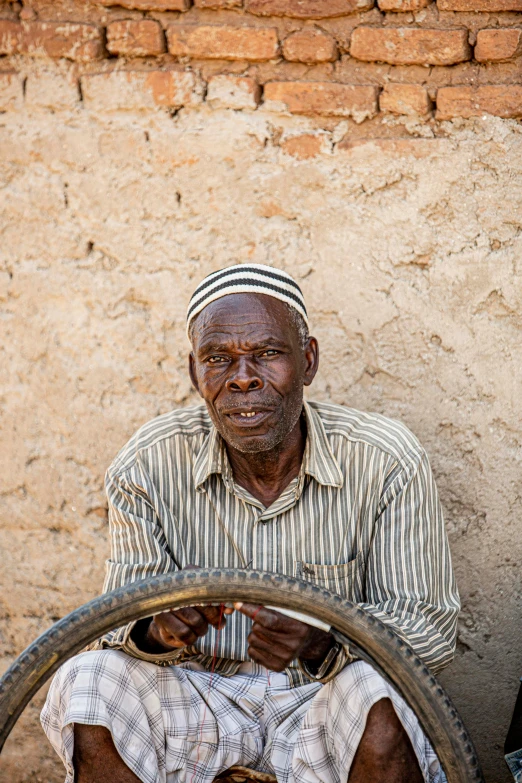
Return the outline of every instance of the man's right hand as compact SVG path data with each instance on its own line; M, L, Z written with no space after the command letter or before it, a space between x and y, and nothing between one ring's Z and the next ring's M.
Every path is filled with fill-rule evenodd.
M157 615L151 619L139 621L133 629L132 638L141 651L153 654L160 654L192 645L201 637L206 634L210 625L217 629L222 629L226 624L225 616L234 613L234 608L225 608L222 613L220 606L199 606L197 607L189 607L179 610L170 610ZM199 566L189 564L182 570L199 570Z
M210 625L217 629L223 628L226 624L225 613L230 614L233 610L225 609L223 614L218 606L199 606L197 607L189 607L175 611L171 610L155 616L150 622L142 644L137 643L140 648L147 647L144 651L153 653L166 652L192 645L201 637L206 634Z

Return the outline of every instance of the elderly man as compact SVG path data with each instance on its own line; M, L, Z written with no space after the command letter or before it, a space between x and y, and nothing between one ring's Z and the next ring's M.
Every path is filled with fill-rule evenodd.
M190 566L254 568L305 578L357 602L404 637L434 672L452 660L459 604L438 496L425 452L406 427L382 417L332 404L303 402L303 389L312 383L318 367L318 343L309 335L304 297L297 283L285 272L261 265L237 265L212 274L198 286L189 304L187 326L192 345L189 374L205 404L163 415L142 427L115 459L107 475L112 552L107 564L106 591L146 577ZM280 783L411 783L444 781L441 767L417 720L402 698L367 664L352 660L330 634L267 608L238 603L226 618L216 607L196 607L170 612L120 628L63 666L54 679L42 716L44 728L67 769L67 783L208 783L234 764L275 775Z

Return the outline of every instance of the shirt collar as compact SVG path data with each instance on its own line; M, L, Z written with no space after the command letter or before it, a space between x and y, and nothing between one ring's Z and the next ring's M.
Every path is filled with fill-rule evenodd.
M232 478L232 472L224 444L222 439L214 425L213 425L205 438L197 455L194 463L193 474L195 484L197 491L202 491L202 486L213 473L221 474L226 485Z
M309 475L322 485L342 488L344 481L343 474L330 446L321 418L311 405L305 401L304 409L307 425L307 438L301 472L302 476ZM201 491L203 485L212 474L221 474L224 483L228 486L233 484L232 472L223 440L213 425L203 442L194 462L193 475L196 489Z
M343 474L330 446L323 423L318 413L310 404L304 401L304 409L307 425L307 441L303 461L303 472L315 478L317 482L323 485L341 488L344 482Z

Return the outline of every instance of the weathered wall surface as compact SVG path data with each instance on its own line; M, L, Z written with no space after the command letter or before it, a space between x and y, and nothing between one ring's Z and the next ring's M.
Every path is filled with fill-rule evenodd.
M171 407L195 402L186 373L185 305L195 284L206 273L236 260L269 263L287 268L302 284L322 351L322 367L311 396L396 416L412 428L429 450L442 497L463 601L456 661L442 676L476 740L489 783L509 781L500 752L522 667L521 636L522 312L522 127L514 120L486 117L450 122L401 117L361 126L338 119L327 124L267 109L235 111L200 101L175 112L145 104L133 107L105 103L121 90L79 93L67 63L33 65L17 55L8 64L26 79L24 96L17 76L0 120L1 233L0 287L2 394L1 406L0 497L3 554L0 577L1 651L5 665L48 624L98 593L108 548L103 473L114 454L140 424ZM37 726L37 707L32 705L0 761L0 781L57 783L63 776Z

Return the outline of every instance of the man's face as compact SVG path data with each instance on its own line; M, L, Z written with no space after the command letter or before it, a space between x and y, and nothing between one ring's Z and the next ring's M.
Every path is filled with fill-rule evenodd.
M190 357L190 374L195 387L205 402L213 423L227 444L241 452L254 453L268 451L279 446L296 425L301 414L303 402L303 387L311 383L316 372L318 363L318 347L314 338L310 338L303 349L297 329L285 304L274 298L263 294L232 294L221 298L207 306L197 317L193 331L193 351Z

